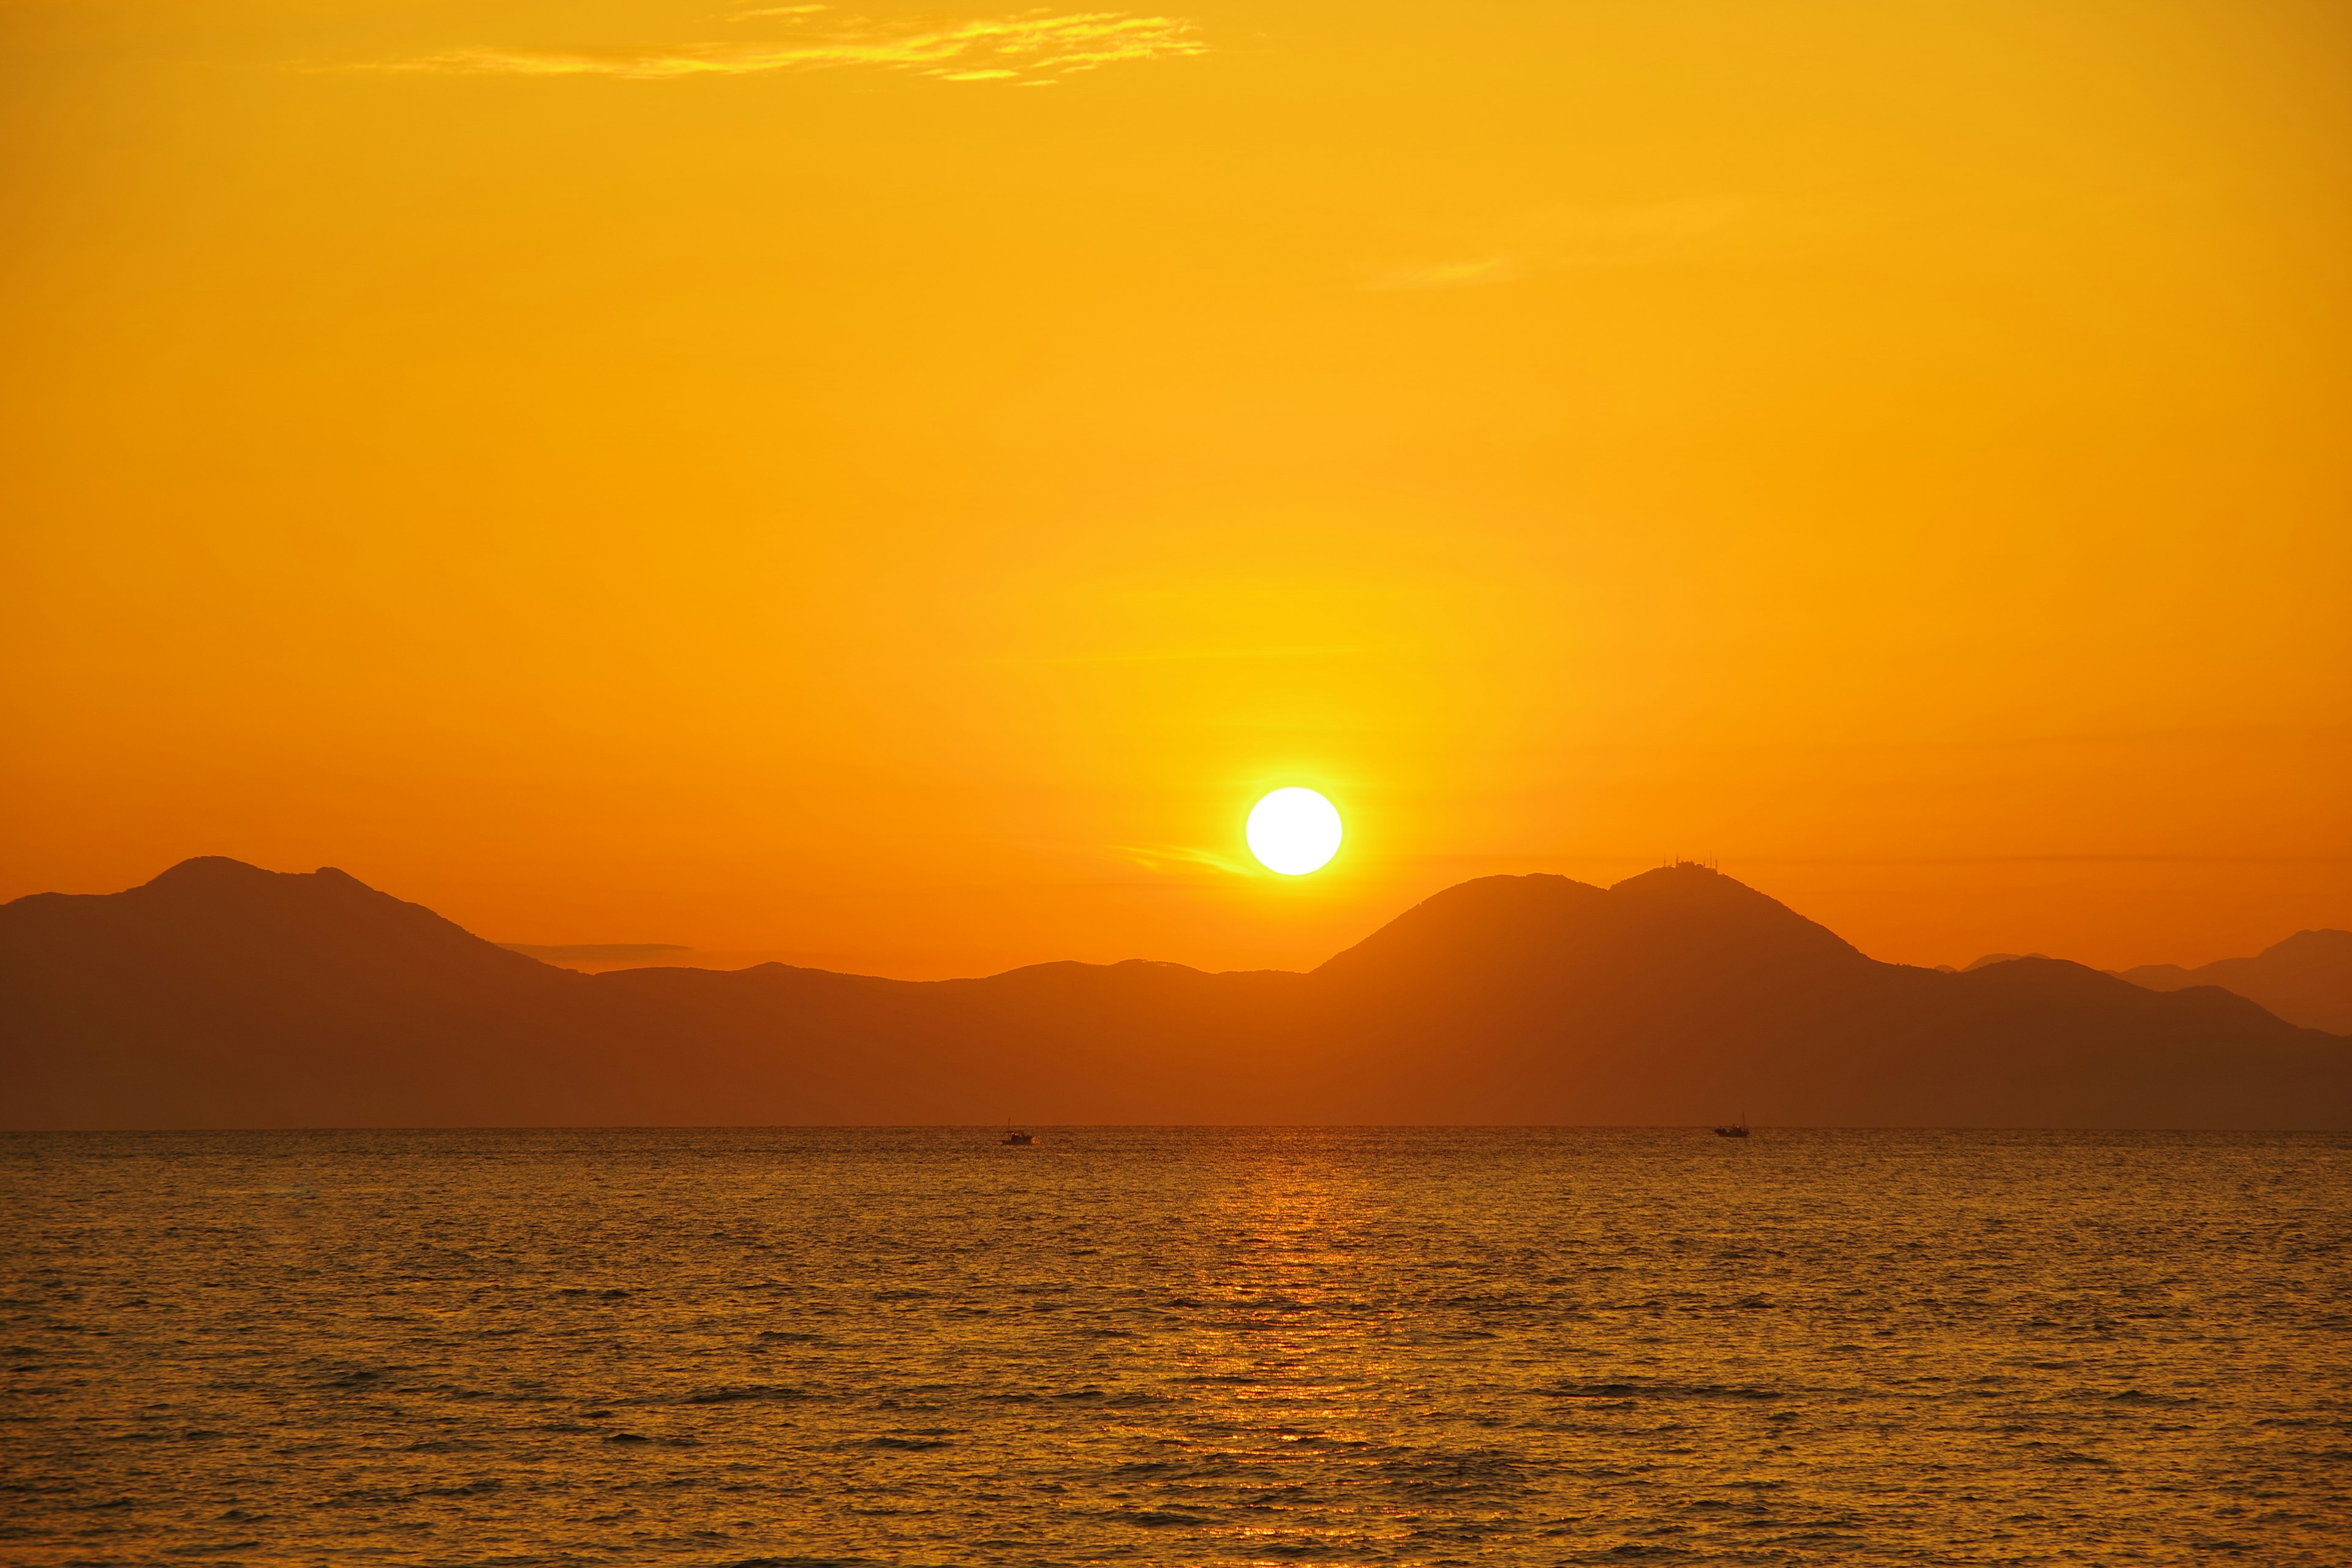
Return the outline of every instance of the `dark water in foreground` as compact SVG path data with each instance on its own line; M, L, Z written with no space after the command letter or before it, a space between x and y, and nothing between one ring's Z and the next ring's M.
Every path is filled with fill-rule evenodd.
M0 1137L6 1391L0 1413L0 1562L16 1563L2344 1563L2352 1559L2352 1140L2323 1135L1772 1132L1741 1143L1685 1131L1096 1130L1053 1132L1029 1151L958 1131L103 1135Z

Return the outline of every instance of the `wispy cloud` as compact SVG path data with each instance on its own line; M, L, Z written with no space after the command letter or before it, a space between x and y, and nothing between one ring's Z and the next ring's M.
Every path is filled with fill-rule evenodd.
M1183 871L1201 867L1230 875L1245 876L1255 874L1257 868L1239 858L1194 847L1176 846L1124 846L1115 848L1113 853L1132 864L1154 872Z
M1017 664L1072 665L1217 662L1352 658L1378 651L1370 647L1352 644L1255 647L1151 649L1039 656L1015 656L1001 661Z
M1365 288L1378 290L1465 288L1504 283L1563 270L1646 263L1692 254L1708 238L1739 221L1751 205L1743 199L1709 197L1640 205L1605 208L1546 207L1521 216L1478 244L1464 246L1455 255L1441 259L1384 264L1365 268Z
M371 68L397 71L547 77L586 76L649 79L852 67L901 70L953 81L997 81L1038 86L1105 65L1187 57L1207 52L1192 24L1181 18L1115 13L1055 13L1041 10L1008 16L950 20L878 21L850 19L822 26L810 24L824 5L790 5L740 13L739 18L780 18L795 30L783 38L592 49L478 47L383 63Z

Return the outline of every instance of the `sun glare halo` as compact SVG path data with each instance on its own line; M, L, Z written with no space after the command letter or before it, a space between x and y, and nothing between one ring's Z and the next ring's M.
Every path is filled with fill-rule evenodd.
M1266 868L1285 876L1300 876L1318 870L1329 862L1341 844L1342 826L1339 812L1324 795L1307 787L1286 787L1265 795L1252 807L1244 833L1250 851Z

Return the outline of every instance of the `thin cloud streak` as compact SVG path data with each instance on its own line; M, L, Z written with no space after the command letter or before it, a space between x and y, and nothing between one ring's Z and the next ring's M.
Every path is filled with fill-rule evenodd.
M1213 662L1358 658L1380 652L1370 647L1349 645L1220 649L1174 649L1038 656L1014 656L983 662L1020 665L1076 665Z
M396 72L660 79L709 75L731 76L787 70L865 67L908 71L951 81L995 80L1035 87L1105 65L1197 56L1208 50L1184 18L1111 13L1051 14L1040 11L1011 16L899 25L857 23L828 34L805 33L778 41L670 45L614 51L471 47L367 68ZM821 6L790 6L742 15L795 19L825 8Z
M1496 241L1454 258L1370 268L1364 287L1374 291L1469 288L1516 281L1552 272L1590 268L1631 265L1675 258L1692 253L1701 242L1738 222L1752 205L1742 199L1707 197L1620 208L1546 207L1524 216Z
M1257 868L1239 858L1194 847L1177 846L1122 846L1115 847L1113 854L1146 870L1162 873L1201 867L1234 876L1257 875Z

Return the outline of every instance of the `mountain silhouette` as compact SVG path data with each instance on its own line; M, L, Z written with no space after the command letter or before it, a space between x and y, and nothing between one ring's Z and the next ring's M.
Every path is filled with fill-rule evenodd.
M1205 973L1169 963L1043 963L974 981L903 982L768 963L740 971L644 968L581 974L503 948L333 869L287 875L208 857L117 895L34 895L0 907L0 1123L13 1129L496 1125L1031 1122L1702 1124L1744 1112L1762 1125L2331 1128L2352 1127L2352 1041L2284 1022L2243 997L2207 985L2162 994L2070 963L2029 957L1960 973L1881 963L1763 894L1708 869L1678 864L1603 889L1547 875L1486 878L1441 891L1312 972Z
M2335 1033L2352 1033L2352 931L2310 930L2297 932L2252 957L2221 960L2191 970L2173 965L2146 965L2116 972L2119 978L2153 990L2173 993L2190 986L2216 985L2254 1001L2283 1019Z
M567 967L583 963L600 965L637 965L666 960L673 963L694 950L681 943L616 943L532 944L508 942L499 944L509 950L541 961Z

